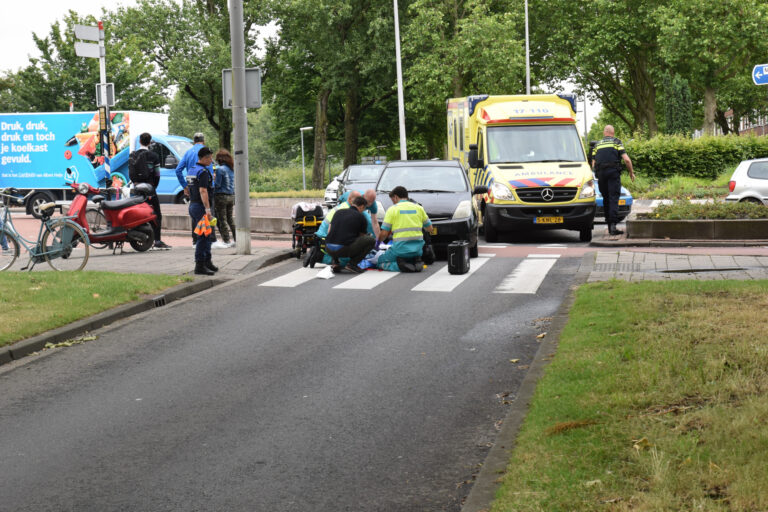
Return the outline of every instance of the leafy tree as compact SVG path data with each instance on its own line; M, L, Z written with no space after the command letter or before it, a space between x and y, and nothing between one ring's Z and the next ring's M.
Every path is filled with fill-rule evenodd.
M313 125L314 151L312 181L315 188L322 185L329 139L344 138L344 165L357 162L361 126L377 126L379 133L391 126L390 116L376 117L371 115L381 103L394 96L393 54L394 40L392 24L391 3L385 0L325 0L319 3L313 0L281 0L272 3L270 13L280 27L280 36L270 42L265 63L267 74L264 88L275 94L276 135L286 147L294 147L299 126Z
M56 22L51 25L49 34L45 38L33 33L33 39L42 56L30 59L30 65L22 69L11 78L14 83L12 104L19 110L32 111L67 111L71 101L76 110L96 110L95 95L95 86L100 80L98 59L76 57L74 46L74 24L96 25L97 21L92 17L83 18L70 10L61 23ZM116 84L116 109L154 110L164 105L166 100L158 86L150 79L151 67L140 51L113 35L113 20L105 12L106 54L107 80Z
M753 64L761 60L768 52L768 40L765 29L768 24L768 7L763 0L723 0L716 2L703 2L692 0L673 0L657 10L660 27L659 41L665 61L676 68L703 97L704 105L704 133L713 134L715 118L718 107L718 98L736 100L733 94L719 94L725 89L732 86L738 90L744 81L732 80L740 76L748 76ZM748 106L741 104L741 115L756 108L755 103Z
M154 66L153 80L167 89L176 88L198 105L206 120L217 133L220 147L231 148L232 121L231 110L225 109L222 103L221 69L231 68L229 17L226 0L194 0L179 3L173 0L140 0L136 7L118 7L114 16L120 19L119 32L120 38L143 50ZM244 17L244 33L247 48L255 48L255 30L259 17L259 2L248 2ZM245 60L251 63L255 62L255 57L250 53Z
M531 2L532 64L541 78L551 84L570 79L582 90L600 101L605 109L611 112L633 131L644 129L652 135L658 131L657 112L657 86L662 72L659 46L657 42L659 30L656 11L666 0L548 0Z
M508 94L523 93L525 76L524 25L522 2L478 0L415 0L408 8L407 27L403 39L403 46L407 59L404 74L407 89L406 99L411 141L421 145L415 151L409 147L409 155L428 157L442 156L445 142L445 103L448 98L476 94Z
M689 136L692 132L692 103L690 91L687 80L678 75L670 76L668 73L664 78L664 82L665 98L664 98L666 126L666 133L671 134L680 134Z

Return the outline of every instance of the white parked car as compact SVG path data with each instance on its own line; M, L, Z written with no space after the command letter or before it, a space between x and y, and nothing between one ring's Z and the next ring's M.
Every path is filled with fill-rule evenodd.
M324 196L324 202L325 206L329 208L333 208L338 202L338 192L341 182L346 174L347 170L345 169L342 173L334 177L331 181L326 188Z
M768 204L768 158L763 158L759 159L747 160L741 162L735 170L729 183L729 188L730 194L726 197L726 201L735 202L751 202L764 204Z

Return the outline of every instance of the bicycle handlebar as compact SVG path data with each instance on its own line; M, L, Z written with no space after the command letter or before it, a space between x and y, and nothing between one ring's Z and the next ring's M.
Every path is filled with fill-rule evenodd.
M12 193L17 190L11 186L0 191L0 196L8 198L12 201L18 204L24 204L29 197L37 191L34 189L30 190L26 195L20 198Z

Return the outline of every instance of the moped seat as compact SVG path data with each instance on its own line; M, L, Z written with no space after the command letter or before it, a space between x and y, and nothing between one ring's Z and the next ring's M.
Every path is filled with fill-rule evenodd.
M115 210L122 209L140 204L145 202L147 198L139 196L135 196L124 199L115 200L111 201L103 201L101 204L102 208L106 210Z

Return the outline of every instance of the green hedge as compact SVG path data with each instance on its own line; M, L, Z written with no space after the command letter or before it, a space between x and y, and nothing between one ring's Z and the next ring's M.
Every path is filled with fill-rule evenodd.
M626 141L624 145L637 173L645 177L660 179L678 175L709 179L713 179L742 160L755 158L768 157L768 136L717 136L692 139L681 136L660 135L650 139L637 139Z

